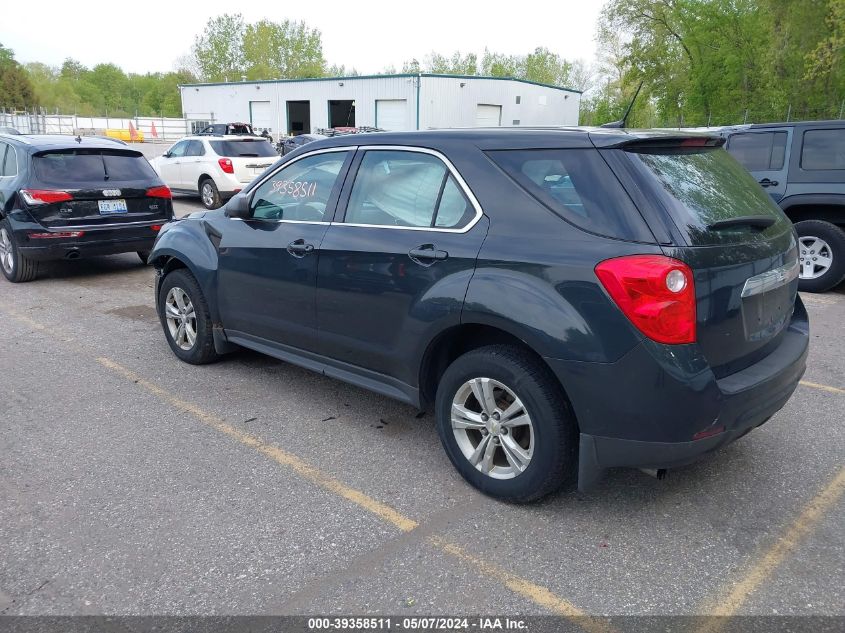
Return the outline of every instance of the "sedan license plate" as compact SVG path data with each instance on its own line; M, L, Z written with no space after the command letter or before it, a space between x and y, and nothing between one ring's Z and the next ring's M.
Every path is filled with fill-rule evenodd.
M127 213L128 210L126 200L122 199L115 200L102 200L98 201L100 215L106 215Z

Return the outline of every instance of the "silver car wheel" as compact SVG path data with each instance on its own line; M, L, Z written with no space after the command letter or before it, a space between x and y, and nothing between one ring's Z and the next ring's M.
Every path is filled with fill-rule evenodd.
M820 277L828 271L833 263L833 253L828 243L820 238L812 236L800 236L799 241L800 279L815 279Z
M185 291L178 287L172 287L166 297L164 307L165 317L169 333L172 339L179 348L185 351L192 349L196 341L197 333L197 320L193 304Z
M458 447L471 465L482 473L494 479L511 479L524 472L529 465L534 451L534 433L532 421L521 401L512 390L499 381L483 377L469 380L458 389L453 399L451 411L451 425Z
M11 275L14 268L14 251L10 236L5 228L0 228L0 265L7 274Z
M201 197L204 204L208 207L212 206L214 203L214 192L213 187L210 182L207 181L203 183L201 191Z

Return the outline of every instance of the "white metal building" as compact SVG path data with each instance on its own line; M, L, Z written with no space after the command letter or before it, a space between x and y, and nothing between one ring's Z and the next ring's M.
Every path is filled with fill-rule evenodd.
M393 131L438 128L484 126L544 126L577 125L581 93L575 90L509 78L423 74L398 74L316 79L194 84L181 86L182 109L186 118L223 122L250 122L258 131L267 128L274 136L312 132L318 128L371 126Z

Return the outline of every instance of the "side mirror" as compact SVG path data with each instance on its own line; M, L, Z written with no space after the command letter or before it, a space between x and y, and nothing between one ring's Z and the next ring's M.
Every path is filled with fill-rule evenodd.
M169 152L165 152L163 155L164 158L169 158L171 157L171 153Z
M227 217L232 218L249 219L251 216L249 205L249 200L247 196L240 194L236 194L226 203L224 211Z

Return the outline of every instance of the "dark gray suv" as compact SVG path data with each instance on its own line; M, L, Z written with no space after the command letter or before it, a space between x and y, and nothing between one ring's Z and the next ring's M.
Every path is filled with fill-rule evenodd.
M796 238L790 221L714 137L629 130L477 129L339 136L307 144L282 159L219 210L198 213L165 225L149 258L157 269L156 302L165 337L176 356L189 364L207 363L238 347L250 348L434 412L440 436L450 460L469 482L487 494L514 501L530 501L571 482L587 488L607 468L631 466L660 469L684 465L733 441L764 423L787 402L804 371L809 337L807 314L797 293L799 266Z
M799 290L811 292L824 292L841 283L845 277L845 164L845 120L832 121L760 124L724 129L723 134L727 139L726 149L746 167L793 222L800 239L800 260L801 266Z

